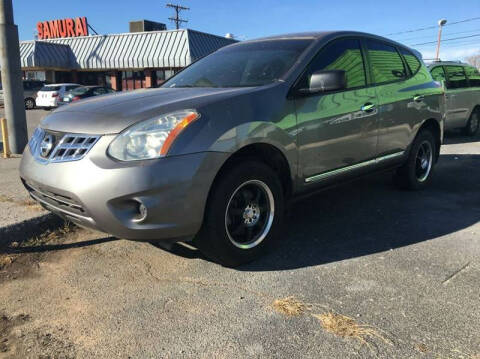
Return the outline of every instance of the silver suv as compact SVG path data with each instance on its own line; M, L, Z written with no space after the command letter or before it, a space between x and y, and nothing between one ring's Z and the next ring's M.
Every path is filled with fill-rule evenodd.
M225 47L200 60L178 73L159 88L95 97L64 106L47 116L36 131L23 155L20 172L23 182L33 198L50 210L81 225L95 228L126 239L175 241L194 239L194 244L207 256L231 267L255 259L280 234L285 208L290 198L377 171L394 170L396 183L403 188L418 189L426 187L430 182L443 137L444 90L433 78L416 51L384 38L356 32L324 32L288 35L242 42Z
M445 86L446 92L446 114L445 129L463 129L464 133L469 136L473 136L477 134L480 126L480 74L478 69L470 65L457 62L435 62L429 66L433 79L440 82Z

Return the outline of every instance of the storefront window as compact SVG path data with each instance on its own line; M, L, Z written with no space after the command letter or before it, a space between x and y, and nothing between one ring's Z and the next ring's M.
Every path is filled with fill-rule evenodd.
M122 89L125 90L131 90L143 88L145 87L145 76L144 71L125 71L123 72L122 73Z

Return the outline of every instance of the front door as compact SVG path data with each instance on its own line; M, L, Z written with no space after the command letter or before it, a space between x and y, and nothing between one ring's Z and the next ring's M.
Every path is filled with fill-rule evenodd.
M321 70L342 70L346 71L347 88L343 91L298 97L295 101L298 129L298 142L301 177L308 183L328 177L337 173L353 170L368 164L375 159L377 140L377 117L375 88L367 87L364 59L359 39L354 38L342 38L334 41L324 47L316 56L306 70L297 87L302 88L308 88L308 79L313 72Z

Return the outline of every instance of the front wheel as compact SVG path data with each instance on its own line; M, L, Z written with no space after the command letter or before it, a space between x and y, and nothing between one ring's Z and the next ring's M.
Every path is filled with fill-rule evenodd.
M436 142L432 132L427 129L423 129L417 136L413 143L406 163L398 169L395 175L395 182L400 188L414 190L423 189L430 183L436 160Z
M275 172L265 164L253 161L246 161L222 173L215 183L208 200L203 227L194 242L206 256L225 266L234 267L251 261L259 257L278 234L283 219L284 207L284 199L282 186Z
M475 109L470 116L470 117L465 128L464 129L464 133L468 136L475 136L477 133L479 129L480 125L480 111L479 109Z

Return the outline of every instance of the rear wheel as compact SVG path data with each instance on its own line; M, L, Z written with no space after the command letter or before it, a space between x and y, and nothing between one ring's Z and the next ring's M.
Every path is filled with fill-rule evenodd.
M436 141L431 131L427 129L423 129L417 136L413 143L406 163L398 169L395 175L395 181L398 186L405 189L416 190L424 188L430 183L436 160Z
M477 133L479 129L480 125L480 110L477 108L472 112L465 128L464 129L464 133L468 136L475 136Z
M29 98L25 99L25 108L28 110L34 109L35 107L35 100L32 98Z
M275 172L263 163L252 161L246 161L225 172L215 183L209 198L205 214L204 224L194 243L208 257L223 265L232 267L249 262L259 257L278 234L283 219L284 207L284 200L282 186Z

